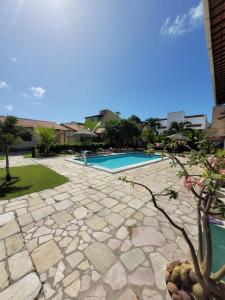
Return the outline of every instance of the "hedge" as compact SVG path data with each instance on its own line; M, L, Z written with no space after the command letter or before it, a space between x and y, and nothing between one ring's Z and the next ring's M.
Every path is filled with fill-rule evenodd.
M95 152L100 149L106 149L110 146L106 143L78 143L73 145L65 144L56 144L50 147L50 152L55 154L64 153L68 151L79 152L83 151L84 150L88 150L94 152Z

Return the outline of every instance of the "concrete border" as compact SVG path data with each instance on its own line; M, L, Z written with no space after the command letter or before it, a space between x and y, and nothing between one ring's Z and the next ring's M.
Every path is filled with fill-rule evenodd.
M71 158L65 160L84 166L84 167L88 167L106 172L110 174L116 174L125 171L137 168L162 161L169 158L162 158L162 157L157 159L131 165L119 168L113 169L106 168L95 165L93 165L89 163L86 165L85 166L84 162L76 160ZM128 154L126 153L114 153L110 154L96 156L92 156L94 157L105 156L112 156L124 154ZM158 153L156 153L156 155L161 155Z

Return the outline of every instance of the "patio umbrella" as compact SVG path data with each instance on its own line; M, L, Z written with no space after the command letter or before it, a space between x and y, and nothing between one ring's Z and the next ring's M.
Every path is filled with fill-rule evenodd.
M176 140L187 141L187 142L192 140L188 137L180 133L176 133L178 134L173 134L168 136L168 138Z

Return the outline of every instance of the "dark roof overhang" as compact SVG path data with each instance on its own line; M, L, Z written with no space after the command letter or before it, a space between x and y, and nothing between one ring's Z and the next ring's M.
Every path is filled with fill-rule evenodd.
M214 93L216 105L225 104L225 0L203 0L204 5L205 23L206 31L207 43L209 54L211 69L213 83L214 89Z

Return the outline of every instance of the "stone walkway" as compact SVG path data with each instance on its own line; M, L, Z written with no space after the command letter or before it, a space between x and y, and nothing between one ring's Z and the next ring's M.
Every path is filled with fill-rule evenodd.
M114 175L82 166L77 165L62 158L37 160L19 158L14 156L11 160L12 165L20 165L41 163L68 177L71 181L54 189L35 193L8 201L0 201L0 299L28 300L36 298L40 300L47 299L112 300L116 299L123 300L159 300L166 299L164 272L167 262L176 259L188 257L188 249L182 237L150 203L148 193L141 188L132 186L118 180L118 176L125 175L129 178L148 185L155 191L159 191L170 184L180 192L179 199L171 201L161 198L159 202L168 211L176 222L184 225L189 235L196 241L197 232L195 223L194 202L192 196L183 188L183 184L175 175L177 171L171 168L168 161L161 162Z

